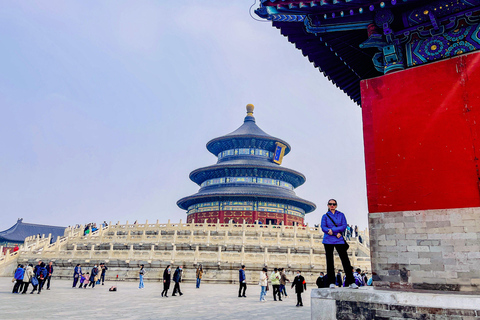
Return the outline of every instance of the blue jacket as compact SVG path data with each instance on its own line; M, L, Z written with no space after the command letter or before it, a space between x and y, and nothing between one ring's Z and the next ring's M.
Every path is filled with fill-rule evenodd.
M239 281L240 283L246 280L245 271L242 269L240 269L239 272Z
M81 267L76 266L74 270L74 276L76 275L77 277L81 275L82 273Z
M322 216L321 225L322 230L324 233L323 242L321 243L328 244L345 244L343 237L337 238L337 233L343 233L347 227L347 222L344 214L337 210L334 215L329 211ZM337 228L329 217L327 217L327 213L335 222L337 226ZM328 235L328 230L331 229L334 235Z
M25 269L24 269L20 267L16 269L14 277L17 280L23 280L24 276Z
M177 268L174 273L173 280L173 281L177 283L180 282L181 282L181 274L182 270L180 270L177 266Z

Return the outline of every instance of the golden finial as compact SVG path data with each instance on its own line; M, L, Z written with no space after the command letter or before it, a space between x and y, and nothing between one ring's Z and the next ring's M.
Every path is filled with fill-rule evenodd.
M252 104L247 104L246 108L247 112L247 116L253 116L254 105Z

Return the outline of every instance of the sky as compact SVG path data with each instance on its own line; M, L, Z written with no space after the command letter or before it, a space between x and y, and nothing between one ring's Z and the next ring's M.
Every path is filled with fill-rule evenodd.
M192 170L216 163L216 157L207 151L205 145L210 140L233 131L243 123L246 103L254 103L256 124L269 134L288 142L293 147L281 165L306 175L306 183L295 190L297 195L317 204L317 210L307 215L305 221L316 225L325 211L328 198L335 198L350 224L367 227L367 207L361 109L322 75L271 23L252 19L248 11L253 1L238 0L220 1L209 0L159 1L50 1L2 1L0 21L0 231L9 228L21 217L25 222L65 226L103 221L176 222L186 219L185 211L177 207L176 200L197 192L199 187L188 178Z

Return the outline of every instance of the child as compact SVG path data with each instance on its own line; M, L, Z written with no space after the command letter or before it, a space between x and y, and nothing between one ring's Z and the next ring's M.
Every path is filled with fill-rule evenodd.
M89 283L89 279L90 277L88 271L85 276L84 274L85 279L84 280L84 288L86 288Z
M85 280L85 274L83 273L81 273L80 278L80 284L79 288L82 288L83 286L83 284Z

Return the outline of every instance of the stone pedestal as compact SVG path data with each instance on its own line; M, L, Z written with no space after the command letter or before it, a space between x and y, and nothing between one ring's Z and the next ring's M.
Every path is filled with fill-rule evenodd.
M480 296L451 293L447 294L436 291L411 292L373 289L372 287L362 287L358 290L345 288L331 289L313 289L311 295L312 320L355 320L414 319L471 320L480 319Z

